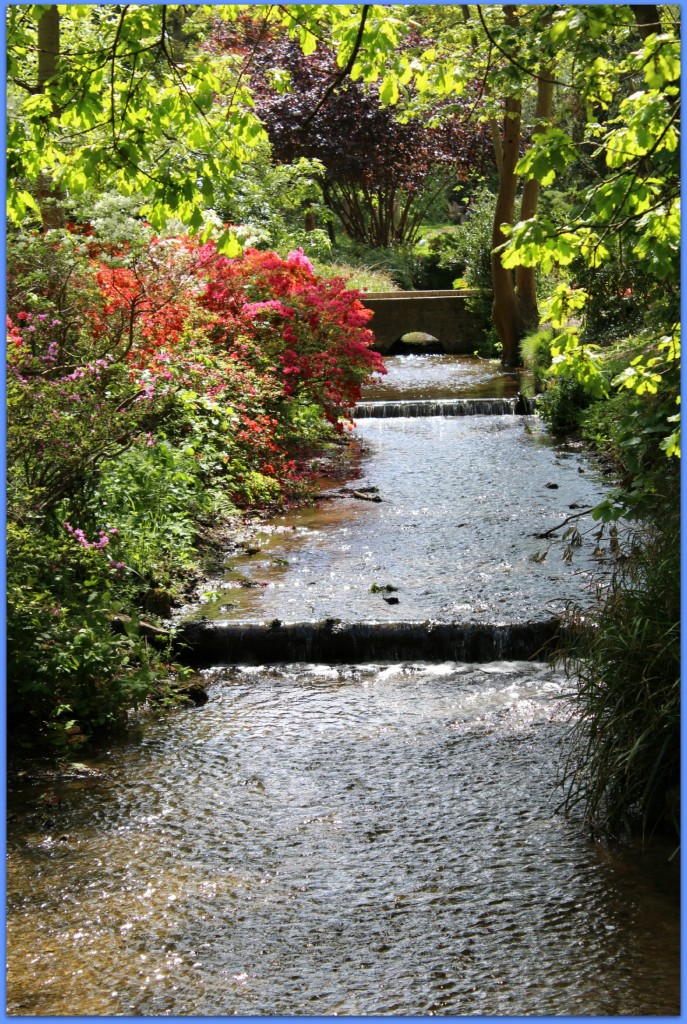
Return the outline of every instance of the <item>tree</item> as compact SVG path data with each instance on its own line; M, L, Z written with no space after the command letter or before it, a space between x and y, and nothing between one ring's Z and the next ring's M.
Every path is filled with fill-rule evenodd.
M499 184L492 236L492 276L494 291L493 319L502 347L504 366L519 364L519 340L529 330L535 329L539 321L534 267L517 266L515 276L502 262L500 250L505 241L502 224L512 225L514 221L518 182L516 168L523 143L522 94L515 93L504 98L504 112L501 130L492 122L492 132L499 178ZM542 130L552 113L554 85L550 65L538 69L536 80L536 101L532 134ZM522 189L520 219L525 222L536 214L539 189L537 178L529 178ZM519 14L514 6L504 6L504 23L516 33L519 28Z
M577 255L597 263L605 258L603 242L598 245L588 224L581 233L561 231L558 244L549 237L550 252L556 249L557 256L544 260L535 245L527 257L525 245L514 245L504 259L504 245L515 224L516 197L522 182L519 239L542 239L543 224L535 218L540 186L549 184L579 158L583 166L596 158L594 132L603 132L604 112L641 81L643 61L657 80L666 75L671 82L675 63L670 41L652 31L662 24L656 7L613 5L586 7L453 5L449 8L406 7L409 17L419 22L435 44L425 53L398 47L393 54L383 53L375 63L366 55L358 71L368 80L384 75L379 95L393 103L403 102L412 116L423 115L441 102L447 114L476 78L481 82L473 113L491 125L499 176L499 191L493 235L494 320L502 342L504 364L518 365L520 337L538 321L535 273L537 265L565 266ZM621 224L637 190L629 188L632 170L623 187L608 180L596 193L598 201L590 207L592 215L611 209ZM558 113L565 108L569 100L579 107L590 130L580 140L572 139L557 122ZM658 139L658 153L674 143L674 129L671 123L665 139ZM640 40L645 39L644 55L633 58ZM674 242L674 212L668 234ZM650 151L642 147L642 158Z
M471 126L453 110L450 118L443 121L437 108L435 121L399 120L392 107L383 104L379 85L344 78L335 89L330 86L340 77L334 48L323 44L307 56L283 28L266 30L260 18L247 16L230 27L218 21L210 43L220 50L249 54L249 71L258 114L266 127L275 160L290 164L303 157L320 161L325 170L322 186L326 201L341 221L347 234L358 241L381 247L413 241L427 209L458 180L480 171L489 161L489 145L486 132Z
M202 227L204 210L213 204L217 182L224 194L233 175L267 137L255 113L242 57L217 60L197 43L212 12L232 22L241 10L235 6L143 5L14 5L7 8L8 141L8 215L12 225L41 215L41 175L49 175L50 185L70 198L91 190L109 189L123 196L141 196L141 212L158 230L173 215L195 231ZM362 46L371 53L389 53L397 43L400 19L381 10L371 13L361 33L357 7L288 5L264 8L266 18L283 24L304 50L312 53L323 30L332 38L343 68L349 55Z
M186 53L180 62L174 25L185 9L180 6L49 6L16 5L8 8L8 214L14 224L33 214L42 214L45 227L49 199L56 189L73 197L95 187L142 197L142 211L158 228L174 213L195 230L203 224L203 208L212 205L215 182L225 184L254 146L264 140L264 131L251 109L251 95L232 66L215 64L199 49ZM215 99L224 91L232 100L220 108Z
M655 350L629 367L623 377L623 386L641 389L639 393L656 388L660 350L670 363L680 359L676 328L679 312L680 191L679 160L679 39L676 30L647 34L640 22L643 45L637 47L632 13L627 7L620 15L613 7L608 13L594 8L596 38L608 41L612 34L625 45L616 61L594 62L600 76L579 77L575 84L588 112L585 132L579 143L555 125L538 135L516 169L519 174L548 185L572 165L593 155L595 173L579 191L566 223L556 223L546 218L532 218L517 225L502 258L504 266L574 267L582 262L593 270L615 261L621 266L633 258L641 269L645 299L653 304L653 322L669 340L655 343ZM572 283L559 286L551 308L553 319L562 329L556 365L574 370L590 389L602 387L592 347L580 344L580 331L568 320L583 313L590 294ZM589 27L576 8L568 8L552 24L553 37L568 48L585 46ZM609 108L613 102L616 112L604 123L592 113ZM677 451L671 430L667 429L666 451Z
M60 47L60 17L56 5L50 5L40 17L37 28L38 60L36 94L44 93L47 84L57 76ZM54 189L51 173L42 170L37 177L35 189L36 199L39 203L43 228L64 227L65 219L58 190ZM53 115L59 113L54 103L52 110Z

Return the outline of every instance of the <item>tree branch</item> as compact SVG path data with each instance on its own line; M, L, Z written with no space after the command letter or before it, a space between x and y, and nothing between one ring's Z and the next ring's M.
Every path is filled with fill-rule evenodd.
M360 23L352 51L346 64L339 74L334 79L302 126L303 129L307 128L325 104L333 92L349 73L352 69L361 46L364 32L365 24L371 5L367 4L363 6Z
M548 75L544 76L538 74L534 71L524 66L511 54L500 45L493 36L487 26L482 11L482 5L477 4L476 7L481 24L486 36L489 41L508 61L508 62L531 78L537 81L543 80L567 89L573 88L570 84L558 79L551 79Z

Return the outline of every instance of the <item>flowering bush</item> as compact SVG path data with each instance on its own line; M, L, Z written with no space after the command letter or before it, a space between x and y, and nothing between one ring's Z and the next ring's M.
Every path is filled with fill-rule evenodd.
M360 397L360 385L372 371L384 372L382 358L371 350L373 335L365 326L371 314L361 303L359 293L347 289L342 279L326 281L315 277L312 265L301 249L289 253L285 261L274 253L249 250L239 259L213 258L209 244L199 249L199 261L206 283L203 305L217 315L218 323L213 335L215 342L224 344L235 359L247 358L264 369L271 368L280 384L282 399L303 401L319 405L329 421L339 426L341 417L350 418L350 411ZM236 338L251 338L252 352L238 344Z
M171 590L197 561L196 540L199 524L245 509L276 507L305 496L314 477L310 464L332 429L343 431L367 374L383 368L366 325L369 313L341 280L319 280L301 248L281 257L251 249L231 260L219 254L214 244L181 237L159 239L148 230L112 244L88 227L16 238L11 243L8 270L8 471L10 547L8 636L13 683L10 711L13 723L30 722L34 740L37 712L46 734L63 736L62 725L78 721L82 735L113 724L132 703L146 695L155 678L155 660L136 633L136 612L159 587ZM129 637L114 637L109 622L119 608L134 616Z

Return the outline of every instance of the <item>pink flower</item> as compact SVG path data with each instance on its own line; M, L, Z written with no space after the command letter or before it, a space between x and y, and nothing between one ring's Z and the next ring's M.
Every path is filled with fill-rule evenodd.
M293 266L297 266L303 268L311 274L314 275L314 267L306 255L301 246L299 248L288 253L287 258L287 262Z
M250 303L244 303L242 309L244 313L250 316L256 315L264 311L273 310L286 317L293 317L293 310L277 300L269 300Z

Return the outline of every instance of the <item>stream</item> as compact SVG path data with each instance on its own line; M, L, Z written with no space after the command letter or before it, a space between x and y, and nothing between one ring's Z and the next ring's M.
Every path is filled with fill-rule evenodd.
M56 780L15 775L8 796L8 1012L13 1015L176 1016L332 1015L475 1016L506 1015L675 1015L679 1013L679 867L672 843L611 845L592 840L579 821L555 813L562 794L557 786L571 725L564 673L541 660L353 659L347 663L212 664L203 670L210 700L199 709L166 711L139 722L126 737ZM568 562L561 530L545 540L535 537L600 500L606 484L579 449L553 444L534 415L363 418L355 431L362 445L355 480L327 488L317 505L275 519L249 552L228 558L225 576L201 608L187 611L196 624L336 621L385 629L432 623L508 629L558 613L567 600L584 602L590 580L603 566L588 515L575 520L584 541ZM366 401L514 397L520 382L478 359L420 355L388 359L389 376L369 387Z

